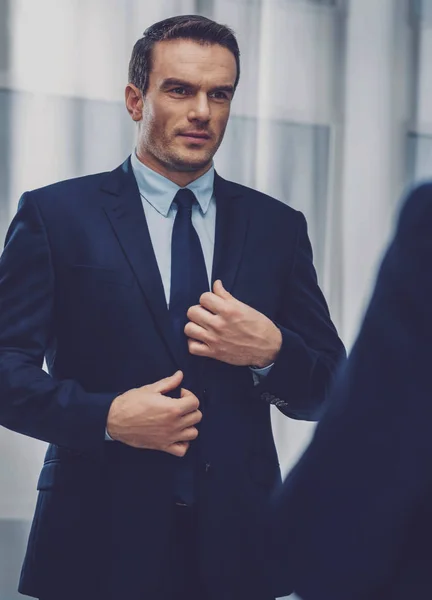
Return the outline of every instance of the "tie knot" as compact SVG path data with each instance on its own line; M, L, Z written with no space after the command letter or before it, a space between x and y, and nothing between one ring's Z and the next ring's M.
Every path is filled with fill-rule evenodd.
M176 194L174 201L177 205L179 209L182 208L191 210L193 205L196 201L196 198L194 194L190 189L186 188L181 188Z

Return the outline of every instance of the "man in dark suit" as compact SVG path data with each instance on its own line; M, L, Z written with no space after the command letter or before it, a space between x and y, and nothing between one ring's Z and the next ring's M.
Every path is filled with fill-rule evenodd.
M273 515L280 556L291 576L296 592L305 600L427 600L432 598L432 386L431 382L432 298L432 184L427 184L414 191L404 206L394 239L387 252L379 273L374 293L358 338L308 449L288 477L277 500L277 510Z
M281 478L270 424L270 403L275 403L286 416L311 420L326 397L336 366L344 353L316 279L304 216L287 206L256 191L224 180L214 172L212 159L223 137L239 75L239 50L231 30L202 17L175 17L152 26L133 47L125 106L139 128L135 153L115 171L63 182L24 194L8 233L0 267L0 422L10 429L50 443L38 483L39 496L20 583L20 592L45 599L182 600L195 598L221 600L267 600L289 592L288 582L272 577L263 516L272 490ZM49 375L41 369L45 356Z

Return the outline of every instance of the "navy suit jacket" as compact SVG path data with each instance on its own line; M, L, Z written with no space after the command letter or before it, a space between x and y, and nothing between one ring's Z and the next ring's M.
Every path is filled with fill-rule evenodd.
M382 263L374 292L356 343L336 385L310 446L288 477L277 499L274 524L279 544L279 553L292 577L294 588L303 600L429 600L432 596L432 382L431 376L432 354L432 184L414 190L402 210L395 236Z
M172 516L174 473L180 459L161 452L134 449L118 442L104 442L107 415L114 396L165 377L182 367L136 182L128 160L114 171L63 182L24 194L8 233L0 265L0 423L10 429L50 443L38 483L39 494L19 591L29 595L62 598L157 599L158 582L164 576L163 567ZM198 441L198 495L201 569L219 597L229 600L240 593L251 599L275 587L274 595L288 592L289 583L269 576L262 557L269 557L261 519L272 491L281 479L271 428L269 403L274 400L288 417L310 420L325 398L336 367L344 352L317 284L304 215L269 197L216 176L217 222L212 282L219 277L232 294L278 322L283 335L283 347L269 376L255 388L249 367L238 367L211 360L204 361L198 393L203 414ZM49 374L40 369L45 355Z

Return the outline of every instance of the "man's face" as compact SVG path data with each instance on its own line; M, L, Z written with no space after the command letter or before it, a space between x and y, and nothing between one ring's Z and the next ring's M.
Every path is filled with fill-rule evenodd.
M173 40L157 43L153 50L153 67L150 75L148 89L144 98L138 145L138 154L159 165L163 170L190 172L206 170L223 139L229 116L237 70L235 58L229 50L219 45L202 45L192 40Z

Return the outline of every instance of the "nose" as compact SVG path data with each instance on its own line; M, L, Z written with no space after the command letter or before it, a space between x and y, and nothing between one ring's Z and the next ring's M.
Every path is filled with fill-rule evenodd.
M193 103L190 109L189 116L189 120L192 121L208 122L211 117L211 113L209 100L206 93L197 94L193 101Z

